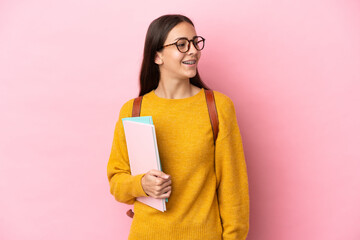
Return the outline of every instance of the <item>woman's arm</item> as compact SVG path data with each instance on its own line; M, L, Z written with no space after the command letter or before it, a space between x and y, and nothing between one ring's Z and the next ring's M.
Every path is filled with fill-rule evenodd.
M109 160L107 168L107 174L110 185L110 191L117 201L129 204L134 204L136 197L147 196L143 189L141 184L141 180L144 174L133 176L131 174L128 156L126 143L123 125L121 119L127 117L131 117L131 115L133 100L126 102L121 109L119 117L115 127L113 142Z
M149 196L156 198L168 198L171 193L171 177L163 172L155 170L151 170L146 173L132 176L131 173L124 130L122 122L122 118L131 117L133 100L131 100L125 103L120 112L119 118L116 124L112 146L111 152L107 168L107 173L110 184L110 190L115 199L123 203L132 204L136 201L136 197Z
M248 183L247 172L241 137L237 122L234 106L231 100L224 95L216 100L219 118L219 134L216 142L215 153L215 164L217 180L217 189L220 212L223 228L223 239L226 240L245 240L247 236L249 228L249 204ZM224 100L218 102L218 99Z

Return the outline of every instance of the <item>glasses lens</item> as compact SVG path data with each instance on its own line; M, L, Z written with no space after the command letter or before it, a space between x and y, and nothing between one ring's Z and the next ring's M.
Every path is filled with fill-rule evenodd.
M201 37L196 37L195 39L194 37L193 43L194 41L194 45L197 50L202 50L204 47L204 41L206 40Z
M179 51L184 53L188 51L188 47L189 43L187 39L181 39L177 41L177 44L176 44Z

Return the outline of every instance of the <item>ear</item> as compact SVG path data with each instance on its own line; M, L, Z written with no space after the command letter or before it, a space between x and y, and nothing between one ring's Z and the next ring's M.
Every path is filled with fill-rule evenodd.
M154 61L156 64L161 65L163 64L162 54L160 52L156 52L155 58Z

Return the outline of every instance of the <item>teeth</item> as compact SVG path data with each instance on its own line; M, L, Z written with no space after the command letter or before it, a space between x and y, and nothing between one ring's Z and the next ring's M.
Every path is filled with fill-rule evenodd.
M196 61L185 61L182 63L187 64L195 64Z

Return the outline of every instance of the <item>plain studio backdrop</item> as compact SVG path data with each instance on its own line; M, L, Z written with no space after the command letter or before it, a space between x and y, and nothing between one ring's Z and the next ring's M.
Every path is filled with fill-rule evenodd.
M131 222L124 212L130 207L117 202L110 194L106 171L115 126L121 105L138 94L138 79L146 30L152 20L164 14L177 13L187 15L194 21L198 35L207 38L199 66L200 75L210 87L228 95L234 103L243 140L248 169L250 193L250 225L249 240L360 240L360 173L360 128L360 2L355 0L294 0L162 1L108 1L48 0L18 1L2 0L0 7L0 240L45 239L57 240L68 239L126 239Z

